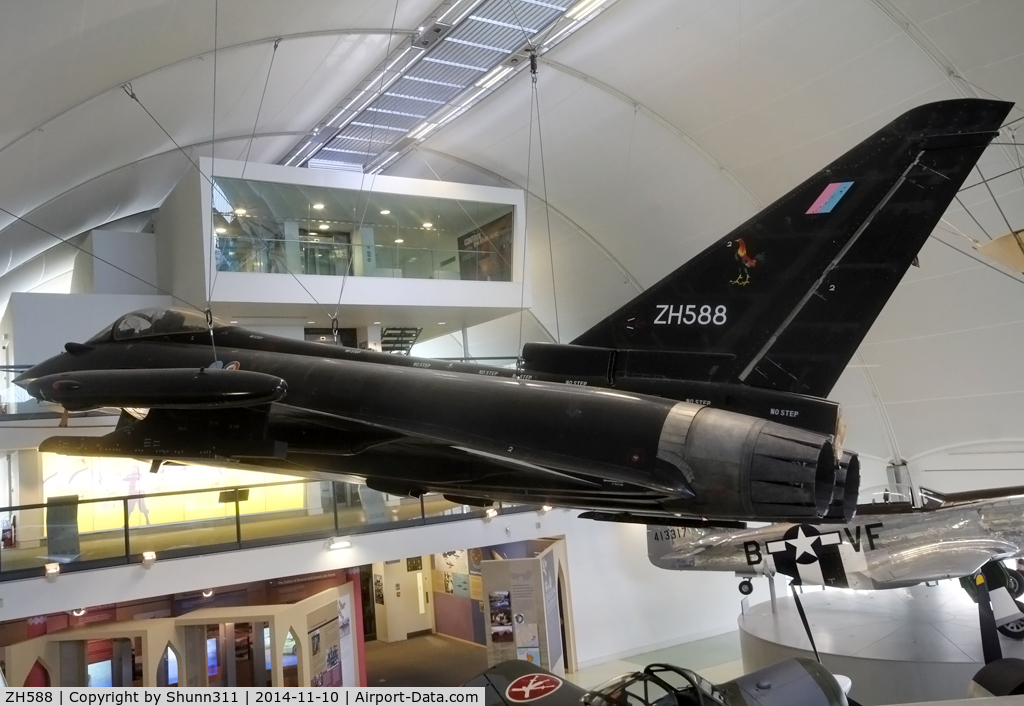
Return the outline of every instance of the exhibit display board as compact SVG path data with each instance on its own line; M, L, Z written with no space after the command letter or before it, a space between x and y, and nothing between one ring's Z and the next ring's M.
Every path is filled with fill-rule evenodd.
M533 663L560 675L564 673L564 654L559 607L557 571L558 557L553 544L536 556L528 558L485 560L481 562L482 585L486 603L486 635L488 651L488 664L492 666L506 660L517 659Z

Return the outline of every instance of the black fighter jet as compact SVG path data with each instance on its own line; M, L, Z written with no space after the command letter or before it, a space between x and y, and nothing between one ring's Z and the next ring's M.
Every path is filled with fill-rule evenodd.
M838 404L825 399L883 306L1008 113L1010 103L982 100L953 100L921 106L902 115L569 344L526 344L516 370L423 359L279 338L209 321L202 314L170 309L130 312L85 343L68 343L64 352L28 370L14 381L35 397L73 410L108 407L125 409L115 431L101 438L64 436L46 440L40 450L71 454L204 462L232 462L299 475L356 476L382 492L405 495L437 492L454 501L478 504L502 500L588 509L590 518L659 524L738 526L742 520L849 520L856 506L859 477L857 455L843 449L844 427Z

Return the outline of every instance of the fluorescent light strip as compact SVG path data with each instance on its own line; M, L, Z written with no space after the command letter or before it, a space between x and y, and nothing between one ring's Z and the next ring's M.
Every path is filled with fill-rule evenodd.
M383 144L391 144L392 140L387 140L373 139L339 134L333 138L332 142L335 141L347 140L360 143Z
M549 8L561 11L565 11L565 7L550 3L539 0L519 0L522 2L535 5Z
M372 128L405 133L407 129L376 124L352 121L348 125L353 125ZM354 140L359 138L350 138Z
M574 31L581 26L582 26L579 20L573 20L561 30L546 40L542 46L548 46L553 44L562 36Z
M295 154L295 155L286 162L285 166L290 165L291 161L300 155L303 150L304 150L311 144L312 140L305 143Z
M327 147L323 147L322 151L357 154L375 156L379 153L375 152L362 151L351 149L346 149Z
M404 99L419 101L435 104L444 105L445 101L426 98L409 95L390 92L387 92L383 95Z
M422 61L472 70L484 72L489 69L471 65L448 61L431 57L424 57Z
M487 91L487 88L482 88L472 96L461 103L460 102L460 107L467 107L474 102Z
M327 124L329 126L339 117L372 88L375 83L409 52L412 47L407 47L403 52L376 77L370 81L366 88L360 90L358 94L349 101ZM360 108L353 112L357 113L366 107L366 104ZM396 79L394 79L386 85L390 85Z
M369 107L365 109L370 112L384 113L386 114L423 119L427 117L426 115L409 113L378 108Z
M470 15L468 19L480 22L503 27L533 34L540 30L523 27L517 24L503 22L488 18L475 15Z
M403 78L410 81L419 82L461 89L465 88L466 86L459 84L440 81L424 78L406 75Z
M579 20L594 10L602 4L605 0L582 0L577 5L566 13L567 18Z
M447 37L442 41L452 42L456 44L470 46L504 54L508 54L509 50L504 48L492 46L455 38Z
M381 169L391 161L397 157L399 153L394 151L391 156L386 159L382 162L378 166L374 168L376 171Z
M437 124L433 123L423 123L412 132L408 136L413 139L419 139L425 135L433 129L437 127Z
M456 0L448 9L443 15L436 20L437 23L443 23L446 17L450 14L461 4L463 0ZM472 6L473 2L468 3Z
M490 88L515 69L511 66L499 66L489 74L475 84L477 87Z
M338 161L319 159L309 159L308 166L312 168L334 170L363 171L363 164L359 163L338 162Z

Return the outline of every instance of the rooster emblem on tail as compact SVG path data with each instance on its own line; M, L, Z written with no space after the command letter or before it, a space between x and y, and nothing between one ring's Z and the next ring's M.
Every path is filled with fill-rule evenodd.
M744 238L740 238L730 242L730 246L735 247L735 257L739 265L739 272L736 278L730 281L731 284L738 286L745 286L749 284L751 280L751 273L757 268L759 264L764 262L765 258L763 253L758 254L753 257Z

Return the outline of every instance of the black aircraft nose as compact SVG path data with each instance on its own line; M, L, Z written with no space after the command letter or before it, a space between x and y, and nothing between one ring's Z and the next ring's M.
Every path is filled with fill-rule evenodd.
M57 355L41 362L24 371L11 381L35 396L31 384L37 379L48 375L75 370L78 366L76 364L75 353L82 352L86 349L91 350L91 346L87 347L82 344L70 343L65 346L68 352Z

